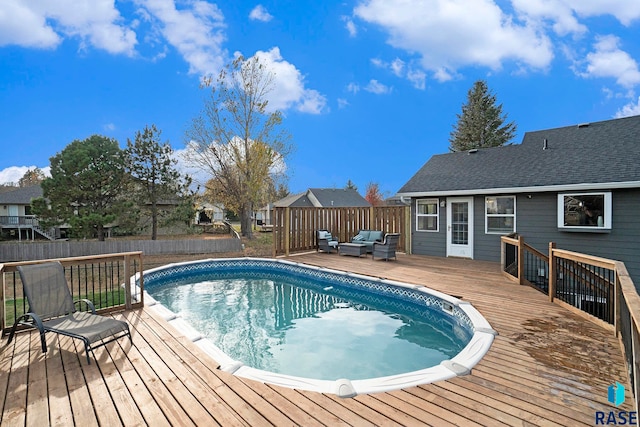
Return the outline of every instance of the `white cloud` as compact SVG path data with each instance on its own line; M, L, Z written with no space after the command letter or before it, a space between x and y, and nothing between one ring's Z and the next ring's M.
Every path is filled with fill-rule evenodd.
M416 89L424 90L426 86L426 74L422 70L416 69L411 69L407 71L406 78L411 82Z
M37 168L37 166L13 166L0 170L0 184L15 184L24 176L27 171ZM48 166L41 169L45 176L50 177L50 167Z
M624 106L615 114L615 118L619 118L637 115L640 115L640 97L639 97L636 102L631 102L628 104Z
M636 85L640 84L640 71L637 62L626 52L619 48L620 39L612 35L598 37L594 47L594 51L587 54L586 59L586 66L584 71L578 73L585 78L596 77L615 78L617 83L623 87L630 88Z
M6 0L0 3L0 46L7 45L17 45L25 47L48 48L54 48L61 42L61 38L46 22L46 15L32 8L32 4L23 2L18 0Z
M425 89L426 83L426 73L420 69L416 68L414 64L408 64L399 58L397 58L390 62L386 62L378 58L374 58L370 61L377 67L390 70L395 76L409 80L414 87L421 90Z
M393 46L419 56L423 69L432 71L438 80L448 80L456 74L457 69L466 66L485 66L494 69L499 69L505 61L512 61L536 69L544 69L549 65L553 57L551 43L547 36L539 31L538 26L525 22L519 25L512 16L506 15L492 0L479 0L471 2L455 2L447 0L371 0L354 8L354 15L367 22L378 25L388 33L388 43Z
M341 18L344 23L345 21L345 27L349 33L350 37L355 37L357 34L357 29L354 22L353 21L350 17L346 16L342 16Z
M367 86L365 88L366 91L376 94L387 94L391 92L392 88L383 84L378 81L374 79L371 79Z
M0 4L0 46L13 44L26 47L47 48L55 48L66 37L80 37L82 47L90 46L116 54L134 55L137 42L135 31L124 25L122 17L116 8L113 0L58 0L54 1L36 0L27 2L19 0L3 0Z
M404 74L405 68L405 63L401 59L397 58L395 60L391 62L390 67L393 72L396 76L400 77Z
M156 29L183 57L189 65L189 73L201 75L217 74L222 68L227 59L227 53L222 47L225 37L224 30L225 26L223 14L216 5L202 0L197 0L186 3L184 8L177 9L174 0L136 0L137 4L147 12L141 15L150 21Z
M360 87L358 84L351 82L353 83L349 83L346 88L348 92L355 94L359 93Z
M268 96L270 109L283 111L291 108L304 113L319 114L325 109L326 103L326 97L316 90L305 88L305 84L304 77L296 67L282 58L280 51L277 46L266 52L262 51L256 52L255 56L259 58L274 75L274 87L272 92Z
M636 1L622 0L592 1L580 0L561 0L567 5L576 12L576 14L582 17L590 17L606 15L611 15L620 21L623 25L628 26L633 21L640 19L640 2Z
M553 30L558 34L562 36L569 34L579 35L587 32L587 27L579 22L574 13L574 8L565 0L513 0L512 2L515 9L530 19L541 21L551 21Z
M346 99L342 98L338 98L337 101L339 110L340 109L346 108L349 104L349 103Z
M257 5L254 9L252 9L248 17L252 20L257 20L263 22L268 22L272 20L273 16L269 13L265 7L261 5Z

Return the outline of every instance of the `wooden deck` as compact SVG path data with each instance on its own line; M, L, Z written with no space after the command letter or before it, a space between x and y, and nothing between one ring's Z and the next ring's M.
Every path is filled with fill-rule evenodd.
M424 285L471 302L499 333L488 353L468 376L393 392L358 396L349 399L267 385L218 371L215 363L148 308L113 315L128 320L133 328L133 340L124 339L97 350L95 363L87 364L83 352L72 339L49 336L49 353L42 355L37 334L21 332L8 347L5 337L0 345L0 401L2 426L101 425L251 426L326 425L380 426L449 425L515 426L534 425L595 425L595 411L634 411L633 398L616 408L607 402L607 387L617 381L630 388L618 340L609 332L548 301L545 296L532 288L520 286L503 278L497 264L462 260L399 255L396 262L313 253L289 258L290 260Z

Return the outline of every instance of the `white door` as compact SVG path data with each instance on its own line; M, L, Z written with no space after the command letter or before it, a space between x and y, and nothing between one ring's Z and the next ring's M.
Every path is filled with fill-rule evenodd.
M16 225L19 223L19 211L18 206L14 205L9 205L8 210L9 220L9 224Z
M473 258L473 198L447 198L447 256Z

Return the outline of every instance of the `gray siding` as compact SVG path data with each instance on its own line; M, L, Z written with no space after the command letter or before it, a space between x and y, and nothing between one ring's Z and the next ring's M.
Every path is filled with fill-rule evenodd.
M524 237L526 243L547 254L549 242L555 242L558 248L574 251L624 262L636 286L640 286L640 215L640 189L612 191L612 229L608 232L604 233L560 231L557 227L557 193L546 193L532 194L529 200L526 195L520 195L517 200L517 232Z
M439 207L439 232L416 231L416 199L413 198L411 208L411 231L412 253L420 255L439 256L446 257L446 208ZM446 199L441 198L438 200L442 201Z
M640 286L640 189L612 191L612 229L605 233L560 231L557 226L557 193L536 193L516 195L516 230L525 240L529 244L544 253L548 252L549 242L555 242L558 248L574 251L624 262L636 286ZM474 196L474 259L500 262L500 235L485 234L484 196ZM435 233L415 231L415 199L412 204L412 252L419 255L446 256L446 208L440 208L439 221L439 232Z

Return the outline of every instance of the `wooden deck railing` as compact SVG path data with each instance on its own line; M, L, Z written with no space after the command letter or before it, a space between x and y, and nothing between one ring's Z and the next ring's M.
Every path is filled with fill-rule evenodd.
M275 208L273 213L274 255L287 255L293 252L313 250L317 247L316 236L316 230L325 229L331 232L341 242L347 242L361 230L379 230L385 233L401 233L398 250L410 253L408 234L410 227L410 214L407 206L383 206L381 207L347 207L331 208L297 207Z
M588 255L556 248L554 243L549 243L549 254L546 255L526 244L522 236L509 235L501 238L502 254L501 258L502 270L506 276L523 284L533 286L549 296L549 300L563 306L580 315L609 329L619 337L626 360L635 399L637 412L639 406L640 380L638 376L640 372L640 296L623 262Z
M28 305L23 293L22 285L17 267L21 265L37 264L49 261L60 261L64 267L71 293L74 299L87 298L93 302L97 311L102 313L112 311L141 307L143 303L143 296L144 286L142 277L143 265L142 251L91 256L53 259L35 261L13 262L0 264L0 276L2 280L0 288L0 299L4 304L0 303L0 332L5 333L13 324L16 319L28 310ZM135 276L137 286L131 286L131 280Z

